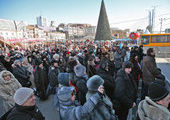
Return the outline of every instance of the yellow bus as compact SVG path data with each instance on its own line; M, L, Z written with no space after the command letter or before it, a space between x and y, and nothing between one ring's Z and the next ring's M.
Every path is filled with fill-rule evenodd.
M154 48L154 49L156 53L157 57L170 57L170 33L163 33L159 34L141 34L140 37L140 45L143 45L144 50L146 53L147 48Z

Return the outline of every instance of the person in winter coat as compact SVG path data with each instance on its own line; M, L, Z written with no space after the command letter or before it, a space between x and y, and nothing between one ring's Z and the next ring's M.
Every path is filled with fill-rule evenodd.
M46 92L48 84L48 77L46 73L47 72L43 66L43 62L42 61L38 61L35 71L34 78L35 78L35 82L37 93L41 100L46 100L47 98Z
M68 63L67 68L68 66L68 71L67 71L69 74L69 82L70 86L76 86L76 76L74 70L74 68L78 63L76 59L72 57L70 57ZM77 90L77 89L76 88L76 90Z
M46 75L48 76L49 68L50 66L49 61L47 57L47 55L42 55L42 59L43 65L46 71ZM48 82L49 82L49 81L48 80Z
M116 69L115 71L114 57L114 52L112 50L110 54L109 53L109 57L108 60L109 58L108 62L109 68L109 73L114 77L115 77L115 73Z
M88 77L93 77L91 76L96 75L96 67L95 69L96 63L95 65L94 58L92 57L90 58L89 58L87 67L87 71Z
M134 53L132 55L131 53L130 60L131 61L133 65L132 70L132 75L134 76L134 80L135 80L137 85L138 85L138 81L139 81L141 77L142 79L142 72L140 63L138 61L138 55Z
M140 54L138 52L138 46L135 46L131 48L130 54L138 54L136 55Z
M149 48L147 51L147 56L144 57L142 66L143 72L143 78L144 88L143 86L144 90L144 95L142 96L147 96L148 91L148 87L151 82L155 81L155 78L159 78L160 79L165 80L165 79L164 75L161 74L161 70L157 67L155 60L155 52L153 48Z
M61 53L59 60L59 67L61 72L66 72L66 61L64 57L62 56L65 54Z
M109 71L109 62L110 61L106 60L102 62L101 62L99 70L97 71L97 75L99 75L104 81L104 85L106 94L111 100L112 102L113 99L115 86L115 82L113 77L111 73Z
M140 64L141 62L143 59L143 58L145 55L143 52L143 45L140 45L138 49L138 60Z
M54 107L55 107L58 112L59 110L59 100L57 94L59 89L62 89L60 88L65 86L69 87L69 73L59 73L58 76L58 84L59 84L57 88L56 87L56 91L54 97Z
M3 63L5 67L8 71L12 72L12 66L13 62L11 61L10 57L6 56L5 58L5 62Z
M2 62L0 60L0 72L4 70L6 70L6 69Z
M74 67L74 70L76 77L75 76L76 81L75 79L76 83L75 86L72 86L77 88L77 96L78 100L81 104L82 105L86 102L86 98L85 97L87 92L87 88L86 84L88 79L88 75L86 74L86 70L85 66L79 64Z
M130 59L130 50L131 49L127 48L125 58L124 56L124 61L129 61Z
M49 83L48 90L49 88L49 93L55 93L56 86L57 88L58 86L58 75L60 72L59 65L59 61L55 60L52 60L51 64L53 65L51 66L50 66L48 75Z
M123 63L122 67L123 68L118 71L117 76L115 81L116 85L114 86L116 86L114 95L115 95L116 100L119 101L119 105L120 105L118 109L116 109L116 113L118 116L119 120L125 120L127 119L128 111L131 108L137 105L134 103L136 102L137 90L137 86L135 80L134 81L132 74L131 76L132 64L130 61L127 61Z
M114 113L114 109L112 107L112 103L109 98L105 93L102 98L91 113L89 115L90 120L117 120L117 118ZM89 100L91 96L95 95L98 91L98 87L102 87L104 89L103 83L104 85L104 81L100 76L96 75L95 75L93 76L87 81L87 85L88 91L86 95L86 99L87 101Z
M95 58L95 62L94 60L95 64L95 67L97 71L99 69L101 60L100 59L97 55Z
M114 60L115 64L116 72L122 67L122 65L124 58L123 54L121 53L121 49L119 48L117 48L117 50L114 54Z
M11 72L10 72L6 70L2 70L4 71L0 72L0 97L2 98L3 104L3 109L0 109L4 112L2 113L5 113L13 107L14 107L15 103L13 99L13 98L15 91L21 87L21 85Z
M156 83L158 82L153 82L149 87L149 91L147 92L149 92L148 96L146 96L144 100L140 102L139 106L138 107L138 114L140 119L143 120L170 120L170 111L167 109L169 104L170 104L170 95L166 88L160 84Z
M13 74L23 87L30 87L31 86L31 82L29 81L30 77L30 73L27 69L26 71L26 68L22 66L20 61L19 60L15 60L14 65L15 67L13 69Z
M27 58L23 58L22 65L22 66L26 68L26 70L30 72L30 76L29 74L30 78L29 80L31 81L32 85L32 86L30 87L35 88L34 76L33 72L33 68L31 64L29 63Z
M32 89L24 87L21 88L20 88L15 92L14 96L15 106L12 110L7 117L7 120L45 120L45 118L42 114L38 108L35 104L35 97Z
M91 97L89 99L82 107L80 104L76 103L75 98L76 98L75 94L75 90L74 87L67 87L63 86L65 87L61 87L61 89L59 89L57 94L59 101L59 109L60 119L63 120L87 120L89 119L89 115L94 109L98 103L101 99L103 95L102 95L104 91L103 92L103 88L99 87L98 89L98 93L97 93Z

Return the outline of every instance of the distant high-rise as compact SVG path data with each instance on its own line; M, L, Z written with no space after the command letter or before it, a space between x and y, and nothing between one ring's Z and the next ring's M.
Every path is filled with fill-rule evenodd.
M110 27L108 20L108 19L104 3L104 0L102 0L101 6L100 13L98 21L97 29L96 33L95 40L112 40L111 32Z
M40 17L37 17L37 25L40 26L44 27L48 26L48 20L42 16L38 16Z

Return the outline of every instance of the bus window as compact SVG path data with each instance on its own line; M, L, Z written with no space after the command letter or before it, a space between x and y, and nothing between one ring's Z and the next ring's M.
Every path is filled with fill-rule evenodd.
M145 44L149 44L149 36L142 36L142 44L147 45Z
M170 35L167 35L167 43L170 43Z
M167 41L167 36L165 35L161 35L163 36L152 36L151 39L151 43L166 43Z

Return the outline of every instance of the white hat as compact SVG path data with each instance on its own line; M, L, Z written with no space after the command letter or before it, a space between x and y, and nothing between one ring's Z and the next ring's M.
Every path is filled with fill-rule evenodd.
M15 103L19 105L23 105L28 99L31 95L32 95L33 91L31 88L23 87L21 88L20 88L16 91L14 95L14 99Z

